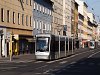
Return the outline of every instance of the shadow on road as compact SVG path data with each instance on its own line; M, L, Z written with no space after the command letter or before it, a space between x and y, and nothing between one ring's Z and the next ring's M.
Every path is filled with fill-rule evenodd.
M59 70L52 72L53 75L100 75L100 58L85 58L87 59L83 59L78 61L77 62L64 67L65 68L62 68Z

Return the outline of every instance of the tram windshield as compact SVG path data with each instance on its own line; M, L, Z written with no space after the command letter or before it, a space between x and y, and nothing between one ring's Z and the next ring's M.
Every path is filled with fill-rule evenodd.
M36 51L39 52L37 51L41 52L45 52L49 51L48 45L49 47L48 43L49 45L49 38L38 37L36 43Z
M94 42L90 42L90 46L94 46Z

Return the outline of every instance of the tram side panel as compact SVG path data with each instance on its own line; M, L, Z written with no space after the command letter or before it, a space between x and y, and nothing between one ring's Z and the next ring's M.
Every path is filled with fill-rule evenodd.
M58 59L59 57L59 52L58 54L59 50L59 38L56 37L52 35L51 37L50 50L50 59Z
M57 36L53 37L52 36L51 43L51 50L50 55L51 53L51 59L57 59L65 56L65 38L64 37L60 37L60 56L59 53L59 37Z
M60 58L63 57L65 57L65 40L66 42L65 37L61 37L60 40Z
M54 36L51 37L50 50L50 59L55 59L56 58L55 55L55 40Z
M68 51L68 38L66 38L66 54Z
M98 48L99 47L98 42L95 42L95 48Z
M69 45L67 46L69 46L69 50L67 51L67 55L70 55L71 53L72 47L72 43L71 39L67 40L69 41Z
M55 58L58 59L59 57L59 37L55 37L55 46L54 44L55 48Z

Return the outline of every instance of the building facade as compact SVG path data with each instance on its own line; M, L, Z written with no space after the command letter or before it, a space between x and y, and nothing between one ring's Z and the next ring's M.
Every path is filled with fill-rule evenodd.
M96 31L97 30L95 30L97 26L95 19L95 18L94 14L89 12L88 9L88 4L87 6L86 2L79 0L75 0L77 1L79 5L78 10L79 14L78 23L78 36L80 39L80 44L84 49L84 47L88 47L88 43L87 42L91 40L95 40L96 38L96 33L95 35Z
M97 32L98 40L100 43L100 23L98 23ZM99 43L99 45L100 45L100 44Z
M95 15L93 13L89 12L88 13L88 19L89 17L88 24L88 35L89 33L88 38L90 40L96 40L97 38L97 33L96 28L97 30L97 24L95 20Z
M32 0L0 0L0 29L2 32L0 38L1 36L0 42L1 40L0 48L1 46L0 50L1 54L0 55L3 56L7 57L8 54L9 56L9 49L12 49L12 53L15 54L23 53L25 52L29 52L28 50L33 51L32 46L31 48L32 40ZM10 48L10 44L9 43L10 39L10 35L11 35L15 38L13 38L12 48ZM26 47L28 47L28 48L26 51Z
M87 4L84 1L76 0L78 2L79 5L79 7L78 7L78 12L79 12L79 19L82 17L82 20L79 20L79 23L78 23L78 28L81 28L81 29L79 29L78 33L80 31L81 33L79 33L80 36L79 36L81 40L81 44L83 48L86 46L87 46L87 43L86 44L88 38L87 38L87 26L88 26L88 23L87 24L88 16L87 16L87 8L88 7ZM80 21L82 21L80 22ZM83 16L83 17L82 16ZM83 23L82 23L83 22ZM81 35L80 34L81 34ZM81 37L82 36L82 37Z
M34 37L36 34L43 33L51 33L52 19L52 12L53 2L50 0L46 1L48 0L34 0L33 3L33 33Z
M60 35L58 34L63 35L63 25L62 27L63 23L63 0L50 0L54 3L53 6L53 10L52 15L53 19L52 20L52 25L51 30L52 28L52 34L58 35Z
M80 47L82 47L82 43L83 33L83 29L81 28L83 28L84 16L80 13L79 12L78 19L78 37L80 41L79 44L80 42Z
M74 40L74 48L79 48L79 44L78 35L78 30L77 32L78 28L78 5L77 1L73 0L71 0L71 7L72 5L71 10L71 36Z
M63 27L64 27L63 31L63 35L66 35L67 37L71 37L71 0L63 0Z

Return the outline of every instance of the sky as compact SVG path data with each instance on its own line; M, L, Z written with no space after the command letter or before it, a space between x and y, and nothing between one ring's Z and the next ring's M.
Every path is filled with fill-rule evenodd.
M100 19L100 0L82 0L85 1L87 3L89 11L93 12L95 15L97 23Z

